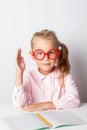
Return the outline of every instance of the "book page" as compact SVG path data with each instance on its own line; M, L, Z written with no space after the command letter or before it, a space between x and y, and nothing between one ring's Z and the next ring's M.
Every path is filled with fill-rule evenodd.
M63 111L62 110L58 111L44 111L39 113L46 118L49 122L51 122L54 128L62 126L77 125L79 125L86 124L87 122L82 119L71 112L67 111Z
M8 117L3 119L11 129L12 130L34 130L42 128L46 128L49 127L45 124L47 123L45 123L36 116L35 113L28 113L24 114L11 117Z

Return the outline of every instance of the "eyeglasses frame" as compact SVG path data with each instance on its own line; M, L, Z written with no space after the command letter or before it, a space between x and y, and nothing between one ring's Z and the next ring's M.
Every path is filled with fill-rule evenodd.
M51 48L50 51L49 49L47 53L43 52L45 51L41 49L34 50L36 51L32 52L32 57L33 55L35 59L38 60L43 60L45 56L46 55L47 55L49 59L54 60L58 58L59 56L60 58L61 50L59 50L55 48ZM35 52L38 51L42 51L44 55L41 59L39 59L35 56ZM57 54L58 55L54 58L49 58L49 53L51 50L55 50L55 51Z

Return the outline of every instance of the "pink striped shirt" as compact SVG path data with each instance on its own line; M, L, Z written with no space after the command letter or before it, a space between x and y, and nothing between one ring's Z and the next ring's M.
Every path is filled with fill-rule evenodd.
M62 88L58 82L58 70L56 67L55 70L51 73L46 76L41 74L38 70L32 70L28 72L28 74L24 80L24 84L23 84L18 87L15 86L13 93L13 103L18 107L27 105L31 103L37 103L41 102L52 101L56 107L56 109L63 109L74 108L79 106L80 102L78 91L76 84L71 75L72 74L69 74L65 77L64 82L65 82L65 86L63 87L62 85Z

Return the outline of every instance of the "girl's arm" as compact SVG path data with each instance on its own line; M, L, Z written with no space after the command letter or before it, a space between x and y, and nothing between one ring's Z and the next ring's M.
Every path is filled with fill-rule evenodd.
M36 111L47 110L51 109L49 110L54 109L56 109L55 105L50 101L46 102L44 102L35 104L31 104L27 106L22 107L23 110L31 112Z
M25 68L25 64L24 59L21 55L21 51L20 47L17 51L15 59L15 65L16 71L15 82L15 86L13 92L12 99L15 106L20 107L29 103L31 99L30 100L30 95L27 94L30 94L31 90L32 89L28 88L27 87L27 85L23 85L23 75ZM27 89L27 90L26 92L26 87Z
M17 107L21 107L27 105L31 103L32 99L31 94L32 96L31 91L31 87L29 83L29 80L28 83L28 87L26 83L25 86L22 84L19 86L18 87L14 86L14 88L12 98L13 104Z
M21 86L19 85L23 84L23 75L25 68L25 64L24 59L21 55L21 51L20 47L17 51L15 59L15 64L16 72L15 83L16 87Z
M70 109L75 108L80 106L80 99L78 89L76 84L75 81L70 74L68 75L67 76L65 80L65 86L61 89L60 98L58 100L54 100L53 102L55 105L57 109Z

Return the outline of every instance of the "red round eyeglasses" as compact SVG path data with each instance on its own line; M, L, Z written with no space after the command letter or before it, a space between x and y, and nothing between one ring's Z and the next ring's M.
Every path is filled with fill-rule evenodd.
M57 49L53 48L47 51L49 52L45 53L42 49L38 49L36 50L32 53L32 57L33 55L35 59L39 60L43 60L45 56L46 55L47 55L49 59L53 60L57 59L60 55L60 53L61 51Z

